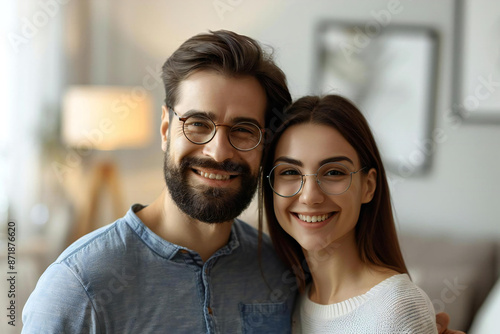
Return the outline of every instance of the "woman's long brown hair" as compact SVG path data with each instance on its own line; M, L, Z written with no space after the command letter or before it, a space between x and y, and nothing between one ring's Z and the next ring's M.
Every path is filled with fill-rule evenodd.
M354 104L345 98L337 95L328 95L324 97L308 96L301 98L292 104L285 112L283 125L274 133L263 166L263 173L264 183L262 188L266 217L270 235L277 253L295 274L299 290L303 292L308 280L307 265L301 246L281 228L275 216L273 206L273 191L265 179L273 166L276 145L284 131L290 126L305 123L310 123L330 126L339 131L356 151L358 155L362 166L366 166L364 173L373 168L377 171L377 186L372 200L362 205L355 232L357 246L360 257L363 262L392 269L400 273L408 273L400 248L397 236L386 173L375 141L366 119Z

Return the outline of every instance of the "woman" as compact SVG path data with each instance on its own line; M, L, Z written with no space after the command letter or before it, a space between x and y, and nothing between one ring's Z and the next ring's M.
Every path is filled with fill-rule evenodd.
M374 138L363 115L351 102L339 96L332 95L322 98L309 96L299 99L285 113L285 122L273 139L264 169L270 186L263 189L269 231L278 253L294 271L301 295L294 315L294 332L302 333L437 333L433 306L424 292L411 282L398 244L386 175Z

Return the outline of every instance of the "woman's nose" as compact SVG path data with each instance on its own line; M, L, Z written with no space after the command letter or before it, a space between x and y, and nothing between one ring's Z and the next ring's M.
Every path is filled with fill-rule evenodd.
M301 190L299 194L300 195L299 200L303 203L307 205L313 205L323 203L325 195L321 189L318 183L315 175L305 175L304 178L304 182Z

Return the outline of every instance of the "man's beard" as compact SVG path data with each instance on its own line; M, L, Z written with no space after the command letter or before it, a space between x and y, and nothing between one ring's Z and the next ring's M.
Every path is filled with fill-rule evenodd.
M258 181L258 176L250 173L250 167L245 163L236 163L228 161L218 163L212 160L192 157L184 157L178 167L171 161L168 147L164 159L164 175L167 187L171 197L179 208L186 214L194 219L208 223L220 223L232 220L241 214L249 205L255 192ZM229 172L237 172L240 180L240 185L239 190L216 187L212 187L205 185L194 186L189 184L187 179L193 168L201 168L204 167Z

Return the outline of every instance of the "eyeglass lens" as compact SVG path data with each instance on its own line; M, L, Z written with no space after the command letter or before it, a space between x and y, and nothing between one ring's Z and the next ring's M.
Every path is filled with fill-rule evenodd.
M342 164L338 163L327 163L319 168L317 174L313 174L310 176L316 176L316 181L324 192L328 194L335 195L343 193L350 187L352 176L352 174L348 168ZM303 176L301 171L293 165L284 163L274 167L269 175L269 181L272 188L277 194L286 197L291 197L298 193L301 189L303 182Z
M191 141L198 144L203 144L209 142L214 137L216 130L216 126L210 118L199 115L194 115L189 117L184 121L183 130L186 137ZM262 134L258 126L249 122L241 122L232 126L229 131L229 140L233 146L239 149L246 150L254 148L260 143Z

